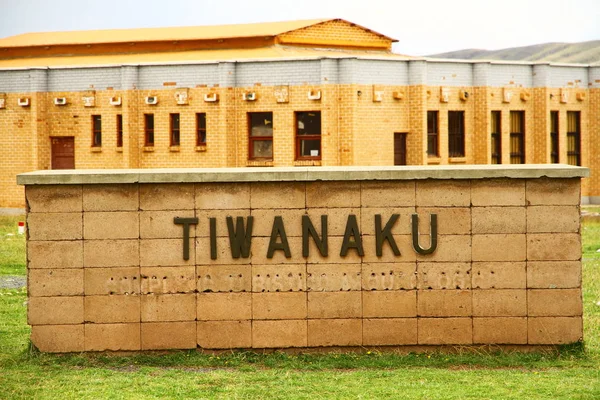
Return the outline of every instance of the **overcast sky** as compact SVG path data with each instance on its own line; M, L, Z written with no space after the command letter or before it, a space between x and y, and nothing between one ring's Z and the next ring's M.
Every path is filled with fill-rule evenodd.
M550 42L574 42L600 39L600 0L339 0L100 0L0 0L0 38L30 32L64 31L77 30L229 24L320 18L342 18L400 40L394 47L394 52L412 55L424 55L468 48L495 49Z

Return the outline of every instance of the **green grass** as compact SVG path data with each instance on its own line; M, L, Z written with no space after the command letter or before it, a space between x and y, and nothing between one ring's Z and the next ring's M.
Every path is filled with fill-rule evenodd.
M0 215L0 276L7 275L26 275L25 235L18 235L18 221L25 221L25 216L10 216Z
M276 399L353 398L476 399L486 398L511 399L589 399L600 398L600 305L600 265L600 223L585 223L583 230L584 265L583 272L584 294L585 347L579 344L561 347L557 350L533 353L497 352L486 348L463 350L459 348L452 354L435 353L402 355L365 350L361 353L307 354L228 352L218 355L189 351L138 354L126 357L106 354L82 354L60 355L42 354L29 347L29 328L26 323L26 292L22 290L0 290L0 398L72 399L125 398L145 399L172 398L272 398ZM12 251L14 270L24 275L24 255L21 246L21 253ZM2 239L0 248L3 252L13 242ZM8 263L2 258L0 266L4 272Z

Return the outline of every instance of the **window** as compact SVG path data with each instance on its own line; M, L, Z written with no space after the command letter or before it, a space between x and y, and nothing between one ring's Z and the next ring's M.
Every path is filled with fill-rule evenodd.
M170 146L179 146L180 144L180 114L176 113L178 114L170 114Z
M524 111L510 111L510 164L525 164L525 142L524 138L525 124Z
M117 147L123 147L123 119L121 114L117 114L116 118L117 118L116 122L117 128Z
M581 166L581 156L580 152L581 148L581 142L580 138L581 134L580 129L580 111L567 111L567 161L569 165Z
M273 160L273 116L272 112L257 112L255 113L248 113L249 129L249 159L264 159Z
M144 122L145 142L145 146L149 147L154 146L154 115L152 114L144 114Z
M428 156L435 157L439 157L438 145L439 141L438 118L438 111L427 111L427 134L428 132L427 141L427 152Z
M196 146L202 146L206 145L206 114L204 113L197 113L196 116Z
M502 164L501 149L501 111L492 111L491 114L491 164Z
M99 115L92 115L92 147L101 147L102 143L102 129L101 116Z
M465 140L464 117L464 111L449 111L448 113L449 157L465 157Z
M321 111L315 111L313 112L296 112L296 160L307 159L321 159Z
M551 111L550 116L550 122L551 126L550 128L551 150L550 154L551 158L551 163L559 163L559 115L558 111Z

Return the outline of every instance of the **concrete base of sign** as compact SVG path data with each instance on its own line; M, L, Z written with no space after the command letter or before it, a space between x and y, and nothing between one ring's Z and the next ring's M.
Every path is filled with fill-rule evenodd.
M119 351L202 348L207 349L361 348L366 347L425 349L456 345L501 345L521 348L577 342L582 338L580 207L580 178L587 175L587 169L567 166L528 165L515 167L370 168L228 169L194 170L48 171L19 175L19 183L26 185L28 238L28 321L32 328L32 342L44 352Z

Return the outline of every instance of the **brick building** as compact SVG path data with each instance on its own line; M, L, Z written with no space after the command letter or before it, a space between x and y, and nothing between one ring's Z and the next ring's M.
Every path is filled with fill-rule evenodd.
M340 19L221 26L24 34L0 40L0 207L23 207L23 189L15 184L17 173L41 169L286 166L403 165L562 163L591 167L591 177L583 180L583 201L600 202L600 181L595 171L600 165L600 141L592 139L600 133L600 66L540 63L439 60L404 56L391 52L392 38Z

